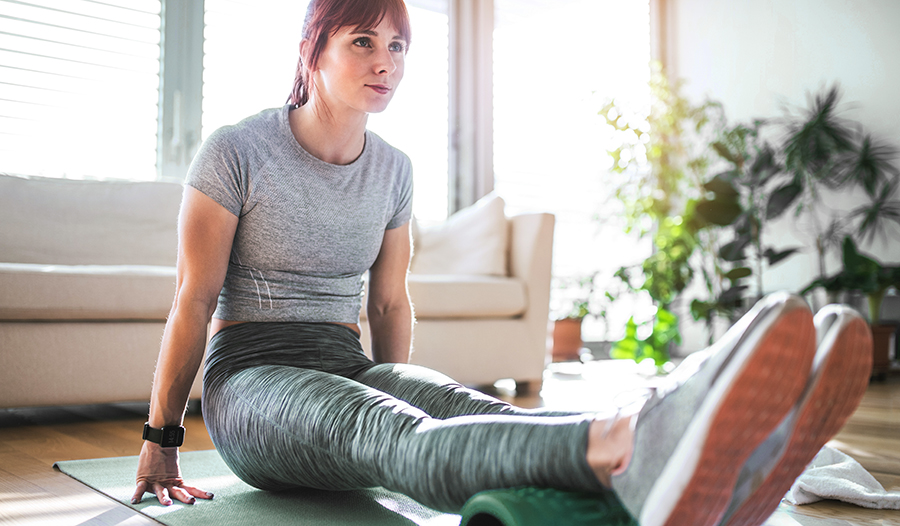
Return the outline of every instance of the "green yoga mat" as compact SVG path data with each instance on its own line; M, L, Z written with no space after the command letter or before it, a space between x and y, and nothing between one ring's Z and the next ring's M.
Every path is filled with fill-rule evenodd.
M382 526L546 526L586 524L616 526L636 525L612 494L590 495L534 488L487 491L474 496L463 508L460 515L442 513L428 508L405 496L382 488L337 492L304 489L281 492L267 492L256 489L239 480L228 468L215 450L181 453L182 469L190 483L216 494L211 501L198 500L194 505L175 504L164 507L149 493L140 504L131 505L137 461L137 456L57 462L54 466L60 471L124 504L169 526L213 524L219 526L269 524L298 524L314 526L359 525Z

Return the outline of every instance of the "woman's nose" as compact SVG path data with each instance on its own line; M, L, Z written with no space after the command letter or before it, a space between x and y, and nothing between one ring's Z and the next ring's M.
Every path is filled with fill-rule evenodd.
M377 74L382 75L388 75L394 72L397 67L392 54L388 49L384 49L377 52L374 68Z

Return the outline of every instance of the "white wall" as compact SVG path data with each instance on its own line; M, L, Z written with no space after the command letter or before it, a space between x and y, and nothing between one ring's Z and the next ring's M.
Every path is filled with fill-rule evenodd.
M900 99L897 95L900 82L900 2L887 0L669 0L668 5L669 22L668 59L670 71L688 81L687 92L696 96L707 94L724 102L730 118L741 120L777 114L782 103L803 105L807 94L837 80L845 90L845 101L857 104L859 109L847 114L862 121L874 132L900 138Z
M838 81L843 89L844 116L859 121L877 136L900 145L900 0L660 0L664 3L666 34L663 58L671 75L686 80L685 92L696 102L706 95L723 103L730 122L782 115L785 107L797 109L805 106L809 95ZM816 275L818 267L809 236L803 232L804 221L786 218L771 225L766 234L769 241L778 246L805 245L808 253L788 261L765 273L765 288L798 290ZM895 237L889 241L863 247L886 262L900 263L900 238ZM854 200L854 196L833 196L829 203L838 207ZM834 256L828 260L828 272L838 271L840 261Z

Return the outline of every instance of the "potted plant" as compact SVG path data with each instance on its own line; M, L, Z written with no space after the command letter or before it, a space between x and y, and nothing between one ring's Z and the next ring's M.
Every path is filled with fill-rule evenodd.
M612 100L599 112L611 129L617 143L609 152L613 162L612 171L622 176L615 184L615 198L619 207L610 206L626 221L626 232L636 232L639 237L650 236L654 252L640 263L622 268L615 274L631 292L649 295L656 307L657 319L648 322L653 330L648 338L638 341L635 321L630 322L624 339L614 344L613 356L638 360L652 356L659 367L668 362L670 348L681 341L677 318L672 311L672 305L698 273L706 278L715 273L696 269L703 264L695 255L705 253L715 238L708 227L714 224L696 209L706 192L703 186L712 152L708 144L711 131L722 117L721 106L710 100L696 106L681 94L680 83L669 81L657 65L650 82L652 100L649 115L636 114Z
M860 253L851 236L846 236L843 241L842 250L842 268L840 272L825 278L816 279L804 288L801 293L805 294L820 286L828 292L832 301L838 301L838 293L857 292L865 294L868 304L869 323L872 329L874 345L873 352L873 366L877 371L890 367L890 339L897 329L896 325L880 323L880 315L883 298L890 288L900 288L900 266L886 266L874 258Z
M709 197L698 204L699 211L722 227L723 235L728 241L718 247L714 264L719 281L724 283L719 293L710 288L711 301L694 300L691 305L691 311L695 319L705 319L710 323L710 311L716 311L733 320L743 313L744 297L750 287L742 281L753 277L755 284L755 299L762 297L766 290L763 283L764 265L771 267L796 253L798 248L778 249L764 244L763 237L766 221L774 215L766 213L771 182L784 170L771 144L761 138L761 129L766 122L758 120L751 125L739 124L723 129L712 147L727 164L727 169L719 173L704 185Z
M897 156L897 149L878 140L864 130L860 124L840 117L838 106L841 94L836 85L814 97L809 107L799 115L786 117L784 121L786 133L781 149L785 169L777 187L772 192L767 204L766 216L772 219L793 206L796 217L804 213L811 223L818 260L819 278L824 279L827 275L825 261L826 252L840 247L846 235L855 235L859 241L870 241L886 231L889 221L900 225L900 202L897 198L898 168L892 163ZM825 223L817 212L822 209L823 194L827 191L847 191L855 187L863 189L867 200L853 210L839 211Z
M556 278L555 288L557 292L555 302L560 305L553 309L555 313L552 332L552 343L551 354L553 362L574 361L579 361L583 347L582 332L582 324L585 317L591 314L591 300L595 290L594 281L597 273L585 276L564 278Z

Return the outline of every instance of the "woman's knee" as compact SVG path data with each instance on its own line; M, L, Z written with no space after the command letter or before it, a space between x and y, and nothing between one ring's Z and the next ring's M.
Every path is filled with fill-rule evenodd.
M389 443L414 430L417 424L428 417L425 413L380 391L351 380L321 372L285 367L264 366L236 373L213 392L205 393L206 403L210 406L208 427L210 435L226 462L239 477L254 486L267 489L301 486L325 489L348 489L378 485L382 451L372 445Z

